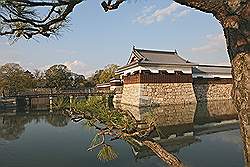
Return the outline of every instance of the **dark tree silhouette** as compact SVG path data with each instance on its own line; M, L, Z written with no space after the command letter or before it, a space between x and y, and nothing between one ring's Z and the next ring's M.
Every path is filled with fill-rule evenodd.
M69 20L68 19L69 14L71 13L76 5L84 0L23 0L0 0L0 35L9 36L11 39L16 40L22 37L29 39L35 36L40 35L47 37L53 35L57 35L61 28L66 26L66 24ZM43 14L46 13L46 15Z

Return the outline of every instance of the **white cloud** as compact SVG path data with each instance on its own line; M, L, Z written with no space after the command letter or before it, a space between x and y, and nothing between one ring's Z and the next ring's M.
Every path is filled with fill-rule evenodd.
M154 5L150 6L145 6L143 12L144 14L145 12L145 14L153 11L154 10L156 6Z
M137 17L134 21L134 22L142 24L147 25L164 20L164 18L175 14L174 18L186 16L191 11L188 9L185 8L187 7L184 7L174 2L168 6L164 8L160 9L154 10L155 7L154 6L146 7L145 8L140 16Z
M206 43L205 44L198 47L191 48L192 52L203 53L207 53L205 54L218 52L223 51L227 50L226 49L226 45L225 38L223 34L224 33L219 33L221 34L217 34L207 35L205 39L206 41Z
M95 71L92 69L87 65L78 60L74 60L76 61L67 61L63 63L66 66L73 72L78 74L82 74L86 76L89 76Z

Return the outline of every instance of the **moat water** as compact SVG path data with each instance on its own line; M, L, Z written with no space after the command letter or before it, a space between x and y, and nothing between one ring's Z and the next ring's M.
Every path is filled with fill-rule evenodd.
M87 151L91 141L95 134L95 129L86 127L83 122L77 123L70 122L70 119L58 112L57 113L46 111L19 111L15 112L2 110L0 113L0 167L68 167L72 166L77 167L82 167L84 166L93 167L162 167L166 165L156 156L146 148L136 149L127 143L120 140L112 141L111 144L118 154L118 159L106 162L101 161L96 158L99 149L92 151ZM152 135L163 147L174 154L188 167L239 167L244 166L244 157L242 143L238 123L234 116L220 111L215 114L218 108L213 105L213 109L209 108L205 109L201 106L194 109L193 122L187 118L183 118L189 121L180 123L179 114L173 115L160 119L158 126L158 133ZM162 111L156 110L161 114L167 108L163 108ZM166 119L166 123L164 125L164 119ZM178 112L178 106L175 112Z

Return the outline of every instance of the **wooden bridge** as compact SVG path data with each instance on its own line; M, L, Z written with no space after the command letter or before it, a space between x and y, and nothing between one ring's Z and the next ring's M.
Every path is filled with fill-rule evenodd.
M46 92L36 92L36 91L20 93L16 95L5 96L7 97L5 98L38 98L55 97L67 97L74 96L72 97L85 96L99 96L108 95L112 95L116 94L112 91L105 91L99 92L101 91L92 90L88 89L90 90L66 90L51 92L50 93Z
M66 92L50 93L40 93L24 94L13 95L11 96L6 96L6 98L38 98L55 97L67 97L74 96L72 97L85 96L97 96L110 95L114 95L115 93L110 91L108 92Z
M106 96L110 97L116 94L112 91L105 91L101 92L95 91L82 91L80 90L76 91L68 90L58 92L60 91L50 93L48 92L27 92L15 95L7 96L6 96L1 100L0 98L0 108L17 108L25 108L29 107L33 108L42 108L47 107L52 108L53 103L56 97L64 97L68 98L71 103L73 99L79 97L88 99L87 98L91 96ZM12 102L10 104L2 103L7 100Z

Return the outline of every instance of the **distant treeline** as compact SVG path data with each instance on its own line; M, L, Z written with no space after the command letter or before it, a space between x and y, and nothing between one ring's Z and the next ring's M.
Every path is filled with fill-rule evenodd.
M9 95L14 95L29 89L42 88L48 88L57 90L74 89L83 89L93 87L97 84L109 82L110 79L115 77L115 71L117 70L118 66L114 64L108 65L102 70L97 70L92 76L87 78L83 75L81 75L74 73L67 68L67 66L61 64L50 66L47 70L43 71L37 69L32 72L23 69L19 64L13 63L7 63L7 64L0 66L0 90L2 96Z

